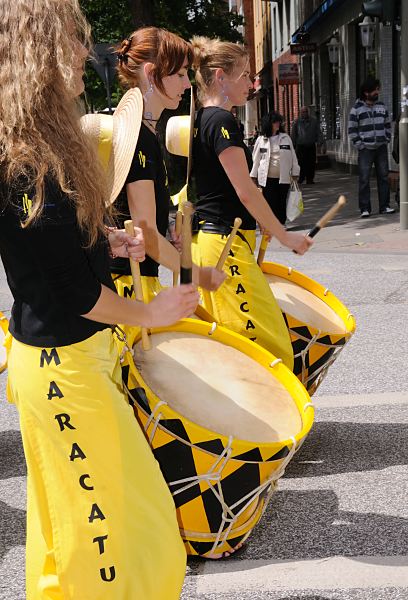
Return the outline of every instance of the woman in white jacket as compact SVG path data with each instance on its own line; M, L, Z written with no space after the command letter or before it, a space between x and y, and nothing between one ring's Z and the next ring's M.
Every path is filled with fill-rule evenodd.
M299 176L300 169L290 137L284 132L282 115L276 112L271 112L263 117L261 123L261 135L256 142L253 153L253 165L250 175L262 189L264 196L277 219L284 225L286 221L286 202L291 179Z

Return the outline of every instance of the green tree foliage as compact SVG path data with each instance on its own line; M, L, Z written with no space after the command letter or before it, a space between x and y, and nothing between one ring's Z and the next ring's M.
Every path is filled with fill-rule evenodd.
M80 0L81 5L92 27L94 43L109 42L114 46L126 37L133 30L144 25L153 25L166 28L178 34L186 39L190 39L194 35L202 35L234 41L242 41L242 37L237 28L242 22L242 18L235 13L229 12L227 3L223 0L116 0L112 2L108 0ZM89 108L101 110L107 106L106 92L104 84L89 64L86 74L86 97ZM120 90L116 79L112 88L112 103L116 104L120 96Z

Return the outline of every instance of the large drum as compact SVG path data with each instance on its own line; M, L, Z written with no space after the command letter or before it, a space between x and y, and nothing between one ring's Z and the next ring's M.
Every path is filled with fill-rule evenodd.
M4 343L5 337L8 331L9 322L2 312L0 312L0 373L6 369L7 365L7 353Z
M230 551L246 538L261 517L284 469L307 435L313 423L314 409L307 392L292 372L270 353L243 337L214 324L186 318L172 327L151 330L152 350L143 352L138 331L135 339L127 340L127 347L133 347L134 363L126 347L122 350L123 379L136 415L144 430L174 498L181 533L189 555L206 555Z
M261 267L270 285L274 295L282 311L290 333L295 358L294 371L311 395L315 392L325 376L328 369L355 331L355 319L348 309L337 299L335 295L314 280L295 270L286 266L270 262L264 262Z

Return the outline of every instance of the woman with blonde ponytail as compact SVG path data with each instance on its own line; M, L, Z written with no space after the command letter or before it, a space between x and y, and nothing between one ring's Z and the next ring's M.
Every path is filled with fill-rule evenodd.
M136 238L104 226L108 219L108 181L98 163L94 149L81 130L75 98L83 92L84 63L89 50L89 28L76 0L2 0L0 7L0 205L0 254L14 300L6 343L8 350L8 398L18 409L28 475L27 528L27 599L36 600L55 598L69 600L175 600L180 594L185 571L185 551L180 538L174 505L159 468L122 389L120 362L111 324L119 322L150 327L170 324L193 312L199 296L191 285L163 291L148 306L116 295L109 271L109 252L139 261L144 259L143 232L136 227Z
M176 110L185 91L190 88L188 73L192 59L192 51L190 45L180 37L166 30L154 27L146 27L136 31L123 41L118 50L119 65L118 69L119 77L123 85L128 88L138 87L143 95L143 118L136 149L126 182L116 204L122 220L132 218L133 222L141 227L145 236L147 258L141 265L142 283L145 299L150 301L161 288L158 276L159 263L174 272L179 272L181 239L175 234L174 225L169 226L170 195L166 167L156 133L156 126L164 109ZM111 270L119 294L125 296L134 295L129 262L118 257L112 261ZM224 275L212 267L199 269L193 264L193 280L208 290L216 290L224 279ZM171 242L166 238L168 232Z
M252 164L251 154L245 144L237 122L231 111L231 107L244 105L252 86L249 69L249 58L245 48L238 44L196 36L192 41L194 56L193 62L201 107L196 117L193 147L193 166L198 198L196 205L196 234L193 239L193 256L198 265L204 266L213 264L225 244L225 236L230 233L235 217L242 218L242 224L224 268L228 276L222 288L213 292L202 291L204 307L212 314L219 323L255 341L283 360L289 368L293 369L293 353L288 332L280 310L265 278L254 258L256 221L269 236L275 236L282 244L300 254L304 254L312 244L312 240L298 233L287 232L274 215L263 196L251 179L249 174Z

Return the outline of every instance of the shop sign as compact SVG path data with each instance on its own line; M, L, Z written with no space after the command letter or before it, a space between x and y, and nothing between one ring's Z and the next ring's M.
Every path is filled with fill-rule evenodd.
M278 81L279 85L291 85L299 83L299 65L296 63L291 63L287 64L278 64Z
M297 55L304 54L313 53L317 51L317 44L313 42L314 43L308 43L290 44L290 50L291 54L293 54Z

